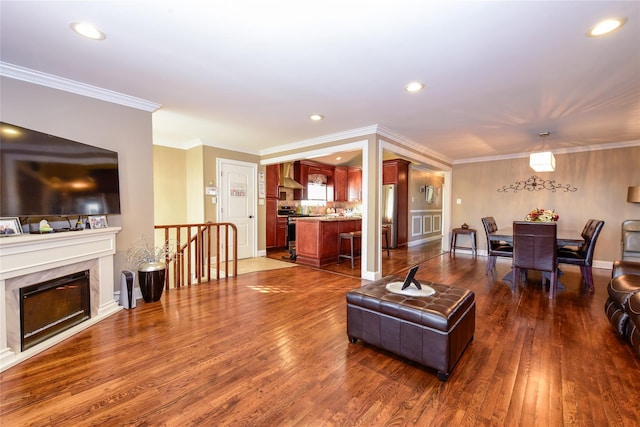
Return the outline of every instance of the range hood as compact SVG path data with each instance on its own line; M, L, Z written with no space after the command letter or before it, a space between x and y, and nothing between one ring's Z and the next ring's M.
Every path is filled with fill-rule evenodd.
M287 188L300 189L304 189L305 187L299 183L294 179L294 172L293 163L289 162L290 163L284 163L280 165L280 179L279 186Z

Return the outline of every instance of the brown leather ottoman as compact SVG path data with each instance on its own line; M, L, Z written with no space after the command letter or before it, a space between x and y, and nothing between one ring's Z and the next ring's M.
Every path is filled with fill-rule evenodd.
M435 295L424 297L415 297L400 295L386 290L385 285L390 282L404 280L395 276L388 276L377 281L347 293L347 334L351 342L355 343L359 339L367 343L423 365L437 370L438 380L447 381L451 371L473 337L475 329L475 296L472 291L462 288L446 285L422 282L436 289Z

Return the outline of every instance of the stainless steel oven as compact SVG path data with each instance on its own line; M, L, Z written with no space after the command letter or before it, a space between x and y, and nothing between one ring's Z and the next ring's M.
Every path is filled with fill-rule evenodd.
M287 229L286 234L287 248L290 254L289 259L296 260L296 226L297 218L303 217L307 217L310 215L302 214L298 214L292 213L287 216Z

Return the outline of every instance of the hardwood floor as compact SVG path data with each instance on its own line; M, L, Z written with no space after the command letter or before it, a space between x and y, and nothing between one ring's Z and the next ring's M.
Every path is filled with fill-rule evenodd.
M442 254L441 245L441 241L434 241L432 242L410 248L404 247L390 250L389 253L383 251L382 260L382 272L383 276L393 274L409 267L415 265ZM356 258L353 269L349 260L343 259L339 264L338 262L326 265L318 269L325 271L346 275L358 278L361 276L361 270L360 259ZM290 253L283 248L269 249L266 257L290 262Z
M612 426L637 425L640 415L638 376L640 360L611 330L603 310L610 270L594 270L595 295L581 290L578 269L567 266L561 280L566 287L551 302L537 281L539 277L532 273L528 284L513 292L506 282L489 280L484 274L486 259L458 253L454 258L446 254L424 260L417 275L418 279L467 287L476 292L476 335L445 384L437 380L435 372L361 343L349 344L346 334L345 293L365 282L351 276L302 267L243 274L238 277L166 292L159 303L140 303L136 309L117 313L85 331L0 374L0 424L4 426L153 425L313 426L470 425ZM413 253L396 251L396 264L412 265ZM499 259L497 277L506 275L510 263Z

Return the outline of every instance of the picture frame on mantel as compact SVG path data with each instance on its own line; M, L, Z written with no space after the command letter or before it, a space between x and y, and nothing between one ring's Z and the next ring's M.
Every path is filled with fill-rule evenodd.
M23 234L19 219L16 217L4 217L0 219L0 236L4 237L7 236L18 235Z
M89 228L92 229L101 229L108 228L108 224L107 220L106 215L98 215L94 216L88 216L88 220Z

